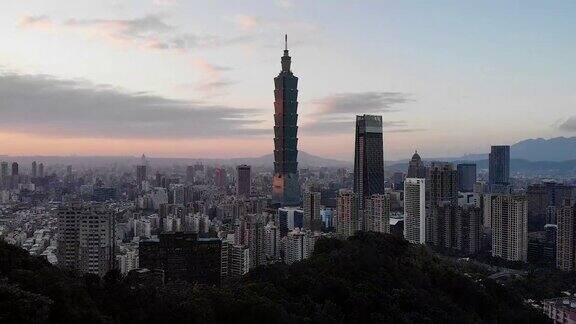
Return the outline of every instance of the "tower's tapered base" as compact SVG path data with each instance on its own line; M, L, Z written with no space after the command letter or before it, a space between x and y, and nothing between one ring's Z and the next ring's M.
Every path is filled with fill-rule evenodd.
M301 203L300 187L299 182L299 178L297 173L291 173L287 174L275 174L273 179L272 188L272 203L282 206L299 206Z

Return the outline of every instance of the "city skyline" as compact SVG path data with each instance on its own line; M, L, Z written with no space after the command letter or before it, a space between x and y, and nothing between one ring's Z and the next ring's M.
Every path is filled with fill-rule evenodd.
M574 136L573 91L574 65L568 60L576 50L562 32L574 25L571 2L507 4L491 2L480 5L439 3L434 7L423 4L373 3L365 5L276 1L224 6L221 1L203 5L201 15L196 11L197 3L178 1L151 1L145 5L131 1L112 1L98 3L82 2L75 10L60 0L52 3L11 1L3 5L0 35L6 40L1 47L0 96L7 98L1 108L3 153L10 155L138 155L209 158L259 156L272 151L271 85L268 77L277 73L278 50L282 45L282 35L289 34L301 81L301 151L349 161L354 145L354 115L361 113L383 114L386 155L391 160L407 159L416 148L428 158L486 152L491 144L511 144L524 138ZM351 24L335 24L331 18L345 15Z
M575 94L571 60L576 51L569 33L576 21L569 12L576 4L568 2L542 3L448 2L255 0L247 2L160 0L63 1L8 1L0 11L0 221L0 320L9 323L188 323L535 323L576 321L576 135Z

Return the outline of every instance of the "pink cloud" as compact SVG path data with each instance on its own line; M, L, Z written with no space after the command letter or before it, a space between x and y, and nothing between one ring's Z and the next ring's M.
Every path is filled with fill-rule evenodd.
M19 19L18 26L22 28L35 28L45 30L50 30L55 28L55 24L51 21L49 17L45 15L39 15L37 16L24 16Z
M239 14L234 17L234 21L241 29L246 30L251 30L261 25L261 19L255 16L242 14Z
M201 58L196 58L192 60L192 65L200 71L201 75L200 81L196 84L195 89L205 93L205 95L214 95L220 93L225 88L233 84L234 82L227 79L222 76L223 71L229 70L229 68L221 66L214 65Z

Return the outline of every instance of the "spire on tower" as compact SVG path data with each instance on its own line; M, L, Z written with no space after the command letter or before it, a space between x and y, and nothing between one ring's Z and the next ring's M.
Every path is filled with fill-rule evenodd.
M289 72L290 70L291 57L290 59L287 43L287 34L285 34L285 48L284 53L281 59L282 65L282 71L284 71Z

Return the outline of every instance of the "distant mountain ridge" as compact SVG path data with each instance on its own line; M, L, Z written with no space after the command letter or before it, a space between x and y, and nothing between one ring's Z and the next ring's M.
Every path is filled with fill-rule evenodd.
M548 139L540 138L523 140L511 145L511 159L525 160L535 162L544 162L542 161L559 162L576 160L576 137L557 137ZM456 157L422 158L428 161L475 161L488 159L488 153L474 153ZM401 159L403 160L391 161L388 164L395 164L409 161L409 159Z
M559 162L563 161L576 160L576 137L556 137L548 139L541 138L531 139L527 139L511 145L511 159L521 159L531 161L550 161ZM480 160L489 158L486 152L485 154L468 154L461 157L462 160Z
M576 159L576 137L554 137L556 138L545 139L541 138L524 140L514 144L511 148L511 157L519 159L525 159L531 161L564 161Z

